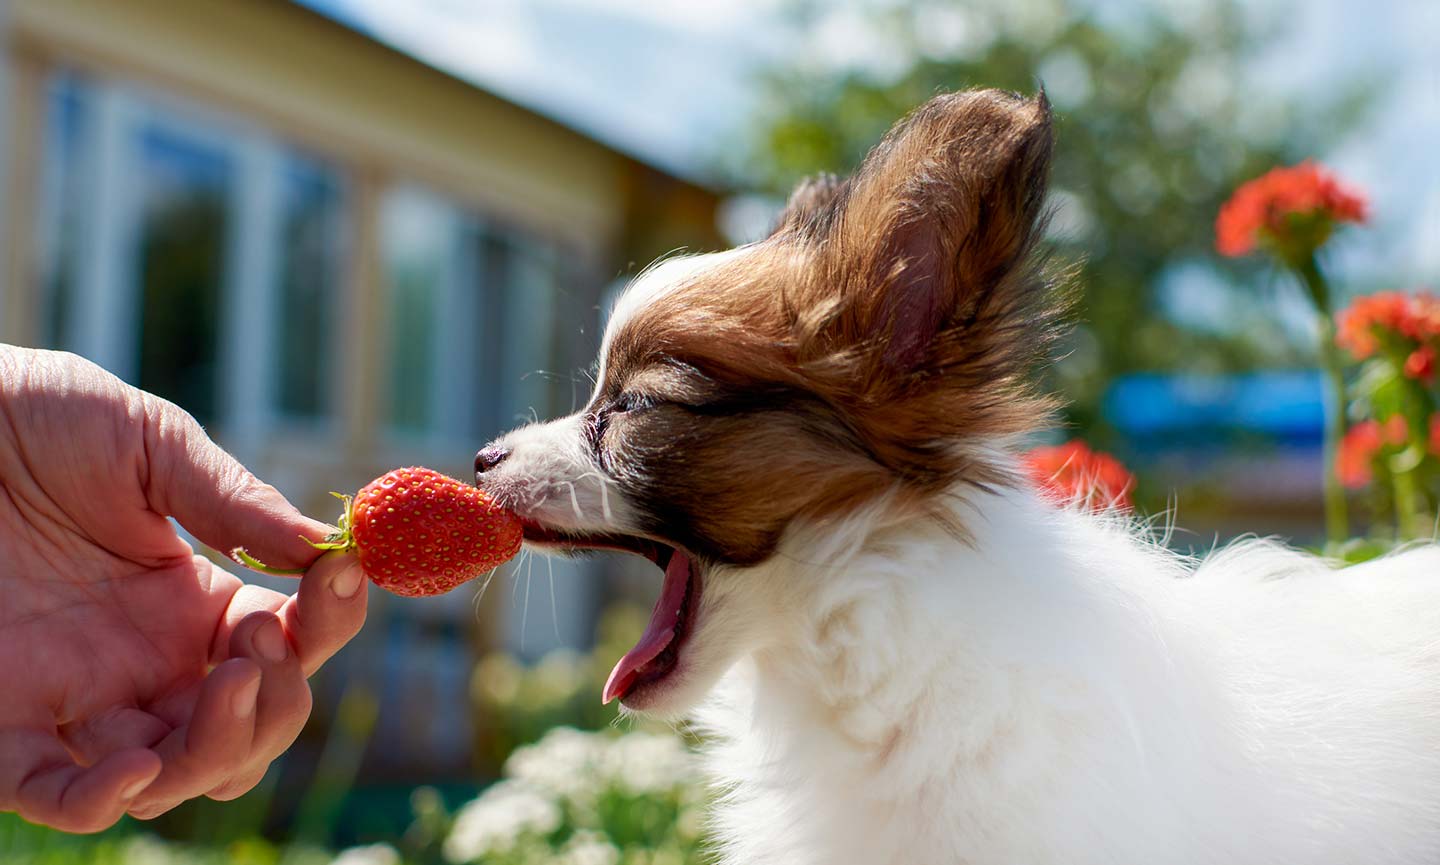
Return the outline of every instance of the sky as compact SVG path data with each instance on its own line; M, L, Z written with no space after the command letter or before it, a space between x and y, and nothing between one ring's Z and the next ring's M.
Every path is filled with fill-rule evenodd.
M821 29L800 35L786 30L781 13L784 0L312 0L298 0L426 62L594 136L612 146L679 175L704 180L735 144L758 103L754 75L768 64L794 59L798 47L832 65L882 69L894 60L840 3ZM1376 220L1364 243L1342 245L1335 263L1338 272L1379 273L1440 290L1440 48L1440 0L1255 0L1245 11L1278 23L1278 36L1247 77L1302 99L1322 96L1347 76L1374 75L1387 83L1375 94L1369 119L1345 140L1317 143L1317 156L1370 194ZM1120 25L1140 1L1159 5L1171 15L1203 17L1206 0L1079 0ZM958 44L975 35L942 19L932 28L937 40ZM1045 0L967 0L1004 3L1007 11L1043 13Z
M685 177L704 177L713 155L711 144L732 133L750 108L748 75L764 61L765 52L752 37L755 19L770 15L772 0L725 0L721 2L666 2L662 0L298 0L441 69L590 134L612 146Z

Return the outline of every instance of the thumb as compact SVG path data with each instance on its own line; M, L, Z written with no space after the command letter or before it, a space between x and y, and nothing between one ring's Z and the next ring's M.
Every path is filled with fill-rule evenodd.
M185 529L214 550L227 553L236 546L244 546L253 556L277 568L298 568L306 566L320 554L302 539L321 541L333 528L301 514L276 488L259 480L230 455L213 442L191 415L169 401L145 394L145 443L148 460L147 501L154 512L174 517Z

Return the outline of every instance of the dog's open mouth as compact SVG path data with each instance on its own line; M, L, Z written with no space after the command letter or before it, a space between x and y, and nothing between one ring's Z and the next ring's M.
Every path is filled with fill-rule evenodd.
M634 647L619 660L609 675L602 697L605 704L657 686L677 668L685 641L692 627L701 589L700 575L693 558L682 550L649 538L615 534L586 535L550 529L527 522L524 527L524 538L529 543L565 552L616 550L642 556L664 570L664 583L646 629Z

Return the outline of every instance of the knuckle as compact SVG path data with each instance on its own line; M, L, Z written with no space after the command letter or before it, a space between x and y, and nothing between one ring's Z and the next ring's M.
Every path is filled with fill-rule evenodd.
M263 770L258 774L251 774L239 779L230 780L214 788L205 795L209 798L218 801L230 801L238 798L253 790L264 776Z
M174 808L178 803L169 802L167 803L151 804L132 808L128 813L132 818L139 820L146 821L154 819L166 813Z
M101 815L76 819L71 827L65 831L77 834L91 834L103 831L118 821L118 817L110 817Z

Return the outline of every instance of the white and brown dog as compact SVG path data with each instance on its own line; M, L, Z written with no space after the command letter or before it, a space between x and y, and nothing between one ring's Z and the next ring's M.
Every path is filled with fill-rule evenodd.
M1046 102L977 90L937 97L897 125L850 180L823 179L798 189L771 237L728 252L669 260L640 275L611 316L594 397L581 413L514 431L479 453L477 481L524 516L530 545L553 552L614 548L647 556L666 572L649 629L614 669L604 694L641 713L695 717L715 734L710 763L725 791L716 814L726 863L905 863L1440 863L1440 550L1429 546L1345 571L1271 543L1247 542L1195 564L1157 546L1121 516L1096 516L1048 503L1020 478L1012 443L1047 420L1052 406L1031 378L1056 334L1061 290L1035 257L1052 136Z

